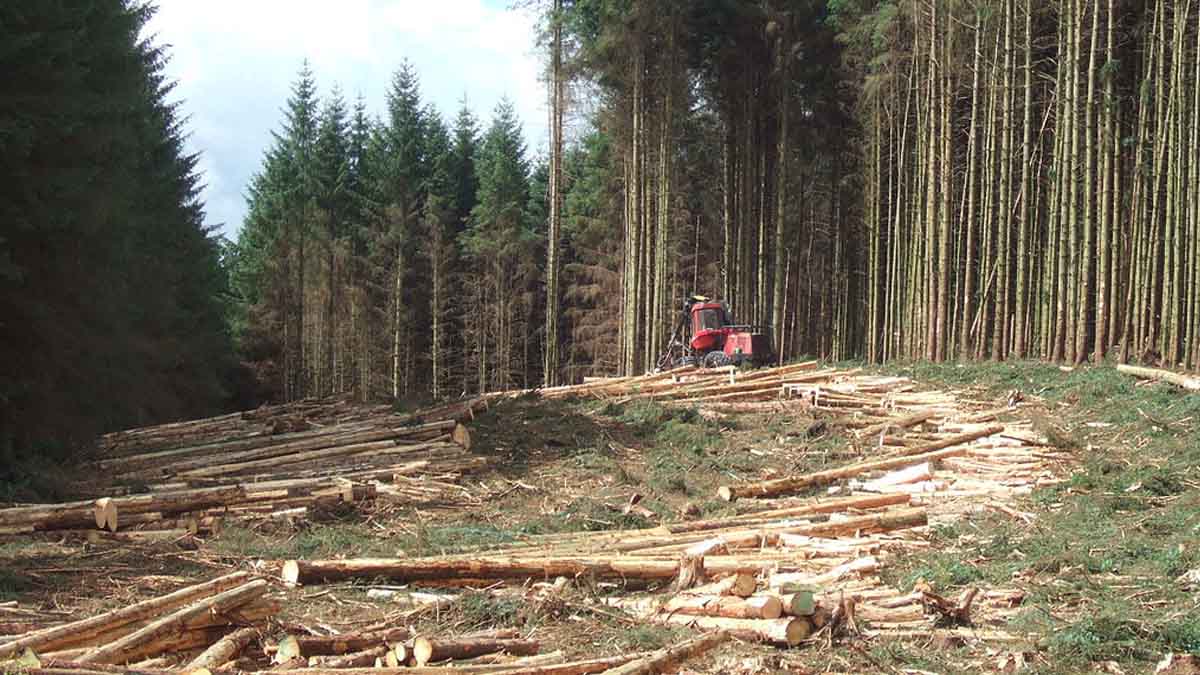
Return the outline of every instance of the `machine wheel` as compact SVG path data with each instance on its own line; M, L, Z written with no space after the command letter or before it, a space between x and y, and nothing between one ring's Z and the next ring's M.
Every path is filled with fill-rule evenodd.
M730 365L731 361L728 355L721 351L713 351L705 355L703 362L704 367L709 368L717 368Z
M694 366L697 364L697 359L693 356L683 356L673 362L673 367Z

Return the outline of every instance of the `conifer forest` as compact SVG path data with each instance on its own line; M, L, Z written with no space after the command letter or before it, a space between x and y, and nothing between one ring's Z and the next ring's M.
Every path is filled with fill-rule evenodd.
M0 0L0 672L33 675L605 675L833 673L990 673L1196 675L1200 658L1200 0Z
M164 48L138 36L153 8L128 2L10 4L4 8L2 122L5 228L0 245L0 294L5 310L0 406L9 451L61 438L65 428L94 431L265 402L347 393L361 400L442 400L485 391L579 382L586 376L642 373L655 365L687 295L698 291L727 301L739 321L768 326L781 363L805 356L869 361L1038 359L1071 364L1109 360L1195 368L1200 358L1200 5L1188 0L754 0L547 0L523 4L538 16L549 132L547 147L531 147L510 101L489 112L438 109L423 97L421 72L397 62L378 111L300 63L260 167L245 190L248 215L230 238L204 228L195 158L183 151L186 123L165 99L173 85L163 77Z

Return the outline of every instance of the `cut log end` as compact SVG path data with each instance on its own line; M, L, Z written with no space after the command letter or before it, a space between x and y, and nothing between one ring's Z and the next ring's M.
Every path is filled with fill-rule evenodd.
M463 424L457 424L454 429L451 436L453 442L467 450L471 448L472 441L470 432Z
M794 646L798 644L809 637L813 632L811 623L807 619L797 618L788 622L784 635L788 646Z
M429 663L433 655L433 647L430 641L424 637L419 637L414 640L412 651L412 656L418 666L424 666Z
M718 494L719 498L725 501L731 502L735 500L736 496L733 488L729 486L720 486L718 489Z
M757 596L746 599L748 605L757 609L760 617L766 619L776 619L782 616L783 612L783 605L781 599L776 596Z
M296 637L289 635L279 642L275 654L272 659L274 663L279 664L288 663L302 657L300 645Z
M116 505L111 498L105 497L96 500L94 504L94 518L97 529L106 529L115 532L118 526L117 509Z
M281 576L284 582L291 586L296 586L300 585L300 566L298 561L293 560L288 560L283 563L281 570Z

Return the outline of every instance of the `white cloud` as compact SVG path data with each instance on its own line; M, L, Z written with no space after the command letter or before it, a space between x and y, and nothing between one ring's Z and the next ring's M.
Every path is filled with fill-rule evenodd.
M534 17L526 11L509 10L495 0L159 0L159 11L147 28L159 44L170 44L168 75L179 82L173 95L183 100L192 150L201 152L209 224L224 223L223 232L232 237L240 226L245 209L243 191L281 119L280 111L303 59L309 58L323 95L336 82L351 102L361 92L372 114L381 113L391 75L405 57L411 61L420 76L423 99L434 103L448 121L455 115L462 95L485 124L502 95L511 98L523 123L531 154L540 150L546 139L546 97L535 39Z

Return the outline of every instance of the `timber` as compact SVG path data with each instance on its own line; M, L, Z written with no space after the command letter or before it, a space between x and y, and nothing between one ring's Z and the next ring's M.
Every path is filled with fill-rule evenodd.
M120 663L133 658L139 646L181 630L189 621L210 613L217 614L244 604L266 592L268 584L266 580L259 579L203 599L153 621L140 630L86 654L78 660L84 663Z
M418 637L413 641L412 652L417 666L423 666L433 662L468 659L482 655L500 652L521 656L536 655L539 650L539 643L534 640L494 638L485 637L448 639Z
M249 573L235 572L204 583L184 588L167 595L143 601L93 617L46 629L0 644L0 658L20 653L23 649L31 649L41 652L55 651L65 645L76 644L89 637L96 636L128 624L172 610L213 594L241 586L251 579Z
M239 653L259 637L259 630L250 627L235 630L211 645L183 667L186 672L201 669L215 670L220 666L236 658Z
M1166 370L1120 364L1116 367L1120 372L1144 379L1159 380L1170 383L1190 391L1200 391L1200 377L1197 377Z
M665 614L658 620L664 623L686 626L703 630L727 631L731 636L744 640L786 646L795 646L811 635L813 629L811 624L806 618L796 617L769 619L744 619L686 615L678 614Z
M745 497L766 497L796 492L812 487L824 485L872 471L890 469L919 463L968 454L969 448L962 445L968 441L960 440L952 447L915 454L907 453L901 456L879 460L867 461L805 475L734 486L721 486L718 490L718 496L727 501ZM987 435L998 433L1003 427L989 427L986 431L991 431ZM980 432L974 432L957 438L964 438ZM984 436L975 436L976 439Z
M783 613L782 601L777 597L768 595L742 598L729 596L682 594L670 599L662 608L661 612L678 614L749 619L778 619Z
M685 662L711 650L729 639L729 633L722 631L715 631L671 647L664 648L652 654L606 671L606 675L655 675L666 672L672 672Z

